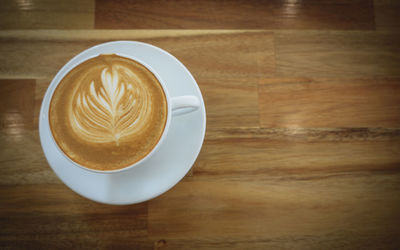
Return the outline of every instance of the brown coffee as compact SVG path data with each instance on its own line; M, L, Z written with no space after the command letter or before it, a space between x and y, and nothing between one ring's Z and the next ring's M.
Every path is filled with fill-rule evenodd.
M154 74L141 64L133 60L113 54L106 54L92 58L80 64L74 68L61 80L54 93L50 104L49 117L51 131L56 142L63 152L72 160L85 167L97 170L117 170L128 166L142 159L151 152L160 139L164 130L167 118L167 103L165 94L162 87Z

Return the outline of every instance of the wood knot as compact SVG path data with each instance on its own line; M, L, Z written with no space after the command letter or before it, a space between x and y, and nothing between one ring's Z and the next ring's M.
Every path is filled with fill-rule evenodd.
M163 240L160 240L156 242L156 247L155 245L156 249L161 248L165 246L166 246L167 243L166 240L162 239Z

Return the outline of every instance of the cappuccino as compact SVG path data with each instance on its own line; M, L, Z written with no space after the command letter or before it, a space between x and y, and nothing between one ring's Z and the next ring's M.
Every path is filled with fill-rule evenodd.
M96 170L115 170L127 167L139 161L151 152L161 138L166 124L168 108L166 97L162 87L155 75L143 65L131 59L113 54L105 54L90 59L76 66L60 81L51 99L49 114L50 127L54 140L65 155L75 162L85 167Z

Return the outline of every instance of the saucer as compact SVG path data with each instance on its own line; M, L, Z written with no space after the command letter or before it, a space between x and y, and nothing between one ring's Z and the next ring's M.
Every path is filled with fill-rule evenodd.
M39 130L42 147L45 155L50 166L59 178L71 189L80 195L97 202L116 205L133 204L146 201L159 196L173 187L185 176L195 162L203 143L206 126L206 116L204 102L199 88L194 78L184 65L172 55L157 47L145 43L129 41L116 41L98 45L82 52L67 63L59 72L51 83L44 97L41 108L39 120ZM56 147L55 143L51 136L46 108L50 102L50 94L55 87L58 80L64 76L68 67L79 64L88 56L94 56L100 53L112 53L116 51L122 54L131 55L147 64L156 71L163 80L171 97L186 95L194 95L200 99L201 104L198 110L184 115L172 117L169 131L163 143L155 154L141 165L118 173L108 174L91 172L78 167L71 166L69 162Z

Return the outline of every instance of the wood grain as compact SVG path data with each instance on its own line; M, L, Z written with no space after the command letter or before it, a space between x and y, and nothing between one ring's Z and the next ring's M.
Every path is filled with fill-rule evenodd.
M343 172L378 171L398 170L400 165L400 131L396 129L383 130L353 129L260 129L228 129L208 130L203 148L194 166L194 176L222 177L227 176L235 177L244 176L280 177L284 178L288 175L300 177L323 174L333 174Z
M261 31L262 32L245 32L229 34L201 35L196 36L174 37L173 38L165 37L148 40L148 42L165 49L176 57L186 66L200 83L202 79L234 79L238 78L250 80L263 76L268 75L275 72L274 38L273 33Z
M0 143L1 147L0 154L0 175L7 178L0 178L0 184L21 184L44 183L61 183L48 166L41 149L37 127L37 117L38 117L41 99L38 101L36 98L36 81L31 79L10 79L8 80L0 80L0 119L1 123L0 132Z
M136 29L140 28L149 29L172 29L176 28L191 29L315 29L374 29L373 7L372 0L362 1L358 0L346 1L333 1L329 0L317 1L312 0L302 1L283 1L279 0L269 1L244 1L240 0L230 1L192 1L138 1L132 2L128 0L109 1L103 0L96 0L95 23L96 28L105 29Z
M377 246L382 247L387 246L391 249L399 245L397 238L400 232L394 221L399 221L398 210L400 206L399 192L400 182L399 173L347 174L329 177L301 180L289 179L263 180L258 178L234 180L223 178L194 178L180 183L173 190L149 203L148 226L149 236L154 239L174 240L195 240L229 242L251 241L251 245L243 244L245 246L267 243L277 246L277 242L282 241L283 249L294 248L311 249L323 247L329 249L344 247L350 248L359 246L364 249L373 249Z
M113 206L94 203L72 192L65 185L51 184L43 185L2 185L0 189L0 222L2 226L0 230L0 236L1 246L10 246L20 248L29 247L31 243L38 247L49 248L55 247L60 248L77 247L81 246L86 248L91 247L101 248L134 246L150 249L153 243L146 239L147 233L147 203L131 206Z
M78 29L76 30L67 30L55 29L45 30L39 29L41 30L0 30L0 37L3 38L19 40L31 40L35 41L40 40L47 40L58 41L62 40L69 41L96 40L121 40L125 39L130 40L134 40L140 38L145 39L167 37L181 37L207 35L220 35L224 34L251 33L265 31L263 30L245 30L247 29L237 30L226 29L210 30L201 30L187 29L183 30L175 29L162 30L158 29L145 30L141 29L129 30L89 30L91 29L83 30Z
M295 76L300 77L327 77L342 78L346 77L355 78L362 78L382 76L387 77L400 75L400 44L397 42L400 37L400 33L382 32L360 32L328 31L324 32L306 31L302 32L294 31L276 32L275 42L276 52L277 74L280 76L291 77Z
M395 0L375 0L374 3L375 18L376 28L378 30L388 30L395 31L399 32L400 30L400 14L399 16L400 8L400 2Z
M34 121L33 119L35 129L39 129L39 120L40 110L45 93L52 80L51 78L38 78L36 81L35 93L34 100Z
M72 31L58 30L36 30L32 31L26 30L24 31L13 30L9 31L0 31L0 62L2 62L0 69L0 78L46 78L51 79L64 64L73 57L82 51L90 47L100 43L112 40L149 40L160 37L193 36L212 33L217 35L220 34L231 33L226 31L208 32L189 31L185 32L174 30L161 32L156 30L144 32L142 31L104 31L88 30L82 31L76 30Z
M0 79L0 130L8 134L14 135L18 134L21 130L33 127L34 113L34 108L35 80L29 79Z
M289 127L293 128L320 127L400 127L400 79L316 79L304 78L278 79L261 79L262 83L259 88L260 116L261 125L264 127Z
M50 168L45 158L40 144L38 130L33 130L21 129L16 133L11 134L3 131L0 132L0 143L1 147L0 154L0 175L5 178L0 178L0 185L14 185L37 184L60 184L61 182Z
M72 233L48 234L39 234L35 236L20 236L11 238L0 237L0 247L3 249L31 249L33 245L37 249L125 249L130 248L128 249L150 250L154 249L154 242L144 239L131 237L130 232L120 231L116 232L98 232L88 233L84 232Z
M203 94L207 112L207 128L246 127L258 127L259 124L257 83L251 80L231 79L210 79L204 80L200 77L198 81L200 87Z
M80 52L94 45L115 39L143 41L160 47L171 53L184 63L196 78L238 78L242 78L262 76L274 72L275 68L273 40L273 34L269 32L252 32L228 33L224 32L218 33L212 32L200 35L192 32L185 36L181 36L174 31L161 33L159 36L151 37L140 32L136 35L132 33L125 36L119 32L113 33L108 36L101 33L87 31L87 39L81 36L85 35L74 31L66 31L61 33L49 34L43 30L44 37L31 33L20 38L17 33L0 33L0 62L5 62L0 69L0 77L18 78L52 78L67 61Z
M73 28L75 29L94 28L94 0L78 1L80 0L63 0L59 1L43 0L16 1L10 0L2 0L0 7L0 29L69 29Z
M0 69L0 77L17 78L48 78L55 76L59 69L73 57L80 52L96 44L96 42L89 42L85 41L81 42L57 41L39 40L35 41L29 40L11 40L4 38L0 40L0 61L5 62Z
M327 234L321 234L317 236L296 236L273 238L275 239L259 240L248 239L242 240L220 240L216 239L208 240L179 240L174 239L170 240L160 240L161 244L157 245L155 249L198 249L202 250L225 249L233 249L235 250L250 249L262 250L267 249L276 249L283 250L300 249L317 250L322 248L325 249L342 249L353 250L354 248L361 249L382 249L395 250L399 248L399 245L393 240L397 237L396 233L388 232L384 235L372 233L365 233L357 235L356 238L350 238L355 236L353 232L346 231L342 232L338 231Z

